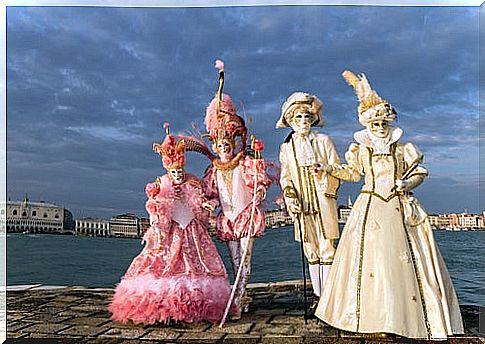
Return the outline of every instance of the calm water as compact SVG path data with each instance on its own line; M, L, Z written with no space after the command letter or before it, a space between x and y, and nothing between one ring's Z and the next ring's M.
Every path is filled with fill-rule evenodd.
M26 284L72 285L94 287L114 287L132 260L142 248L141 240L66 236L7 234L7 285ZM485 305L485 266L483 256L485 244L485 232L442 232L435 232L435 237L452 277L461 304ZM294 241L292 228L282 228L267 231L264 236L256 240L252 264L252 282L267 282L301 278L301 269L299 244ZM225 263L229 268L227 253L224 245L217 244Z

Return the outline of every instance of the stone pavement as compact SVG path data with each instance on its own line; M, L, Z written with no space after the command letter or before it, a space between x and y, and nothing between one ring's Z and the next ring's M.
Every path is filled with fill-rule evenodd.
M7 343L38 342L26 338L45 338L44 343L176 343L242 343L247 344L260 343L271 344L300 343L389 343L402 342L413 343L418 342L403 338L384 339L340 331L314 319L309 320L306 326L303 319L302 292L302 281L288 281L275 283L250 284L247 291L253 298L249 313L245 314L240 321L227 323L222 329L209 323L146 326L129 324L125 325L111 321L107 306L113 293L113 289L89 289L80 287L26 286L9 287L7 291ZM478 334L478 306L463 306L462 309L467 335L449 339L448 343L485 343L485 339Z

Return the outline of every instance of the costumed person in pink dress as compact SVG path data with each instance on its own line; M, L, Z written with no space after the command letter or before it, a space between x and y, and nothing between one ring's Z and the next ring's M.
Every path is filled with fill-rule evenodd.
M208 217L203 207L206 201L200 179L184 172L186 146L190 138L175 137L168 132L168 124L164 124L168 134L162 144L154 143L153 149L162 156L162 163L168 173L147 184L145 191L148 197L146 208L150 216L151 225L144 236L145 246L141 252L133 261L116 288L109 310L112 314L112 319L117 321L150 324L157 322L167 323L171 321L180 321L191 323L206 320L213 322L221 320L230 292L230 288L226 270L217 250L206 229Z
M251 298L245 295L246 286L250 278L252 249L255 237L262 235L265 228L264 214L261 203L271 182L267 175L265 162L260 156L252 157L246 155L246 142L247 130L244 120L236 114L236 109L230 97L222 92L224 80L224 66L222 61L218 60L215 65L219 70L219 87L218 94L213 98L206 111L205 123L213 149L217 156L212 162L204 177L204 183L210 206L206 209L213 211L220 206L216 221L216 234L218 239L226 243L235 279L240 266L242 265L239 279L236 284L233 302L233 312L231 319L235 320L240 318L242 310L247 311ZM258 140L253 140L252 145L253 151L262 150L262 142Z

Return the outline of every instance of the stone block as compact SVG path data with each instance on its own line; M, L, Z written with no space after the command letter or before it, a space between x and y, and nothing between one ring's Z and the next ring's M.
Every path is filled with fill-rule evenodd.
M107 331L98 336L101 338L114 338L133 339L137 339L143 336L148 332L146 329L140 328L111 328Z
M313 322L308 323L307 325L302 324L302 325L295 327L295 334L300 335L306 337L310 336L311 337L338 337L338 330L332 327L321 322L317 322L312 318Z
M67 310L63 310L58 313L57 314L57 315L62 316L68 316L85 317L90 316L95 314L95 312L91 311L79 311L68 309Z
M273 316L274 315L266 315L262 314L262 315L259 314L243 313L241 319L236 321L238 323L254 323L252 322L259 323L269 323Z
M79 343L83 337L79 336L72 336L55 334L35 333L30 333L26 338L44 338L47 340L43 342L48 344L48 339L64 339L69 340L67 343ZM32 341L31 343L36 343L36 341ZM65 344L67 342L65 341L61 341Z
M275 335L293 335L294 331L294 329L292 325L281 325L265 324L257 323L251 330L250 334L258 334L263 336L268 334Z
M187 332L182 335L178 340L178 342L183 343L214 343L220 340L224 337L224 333L208 332Z
M305 313L304 309L289 309L285 314L285 315L296 316L301 316L303 317Z
M35 324L25 328L21 328L20 332L25 333L25 332L34 333L55 334L69 327L71 325L60 324L56 324L44 323L46 324L38 323L40 324Z
M208 331L211 332L218 332L236 334L245 334L249 333L251 328L255 323L256 322L247 322L243 323L235 322L234 323L230 322L229 323L225 323L223 327L221 329L218 324L212 326Z
M7 339L10 338L21 338L26 336L26 334L25 333L13 332L7 332Z
M282 335L268 334L263 336L262 340L262 344L302 344L303 342L303 337L294 335Z
M110 319L94 317L76 317L65 321L65 323L74 324L72 325L92 326L100 326L109 322L110 322Z
M12 332L16 332L21 329L30 326L34 324L30 322L15 321L17 322L7 322L7 331Z
M107 328L99 327L84 325L76 325L71 327L70 327L65 330L59 332L59 334L64 335L70 335L86 337L94 337L108 330Z
M179 332L203 332L207 330L207 329L211 327L211 325L212 324L203 322L201 323L194 324L178 323L171 326L170 327L172 330Z
M465 336L467 335L460 337L452 337L448 339L448 343L453 344L481 344L485 343L485 338L483 337L481 338L477 336L478 337Z
M288 310L285 308L276 308L270 309L260 308L262 309L258 309L252 314L259 315L284 315L284 313Z
M158 329L154 329L149 332L142 337L140 338L143 340L155 340L159 341L160 340L167 341L176 340L182 335L180 332L176 332L170 329L164 328L160 328Z
M297 316L281 315L277 315L269 322L272 324L290 324L305 325L305 320L303 316ZM306 322L310 323L314 319L310 319Z
M76 305L69 308L72 310L85 312L92 311L90 312L95 312L106 311L106 307L102 305L86 305L80 304L82 305Z
M304 337L303 340L303 344L364 344L364 342L358 339L349 338L327 337Z
M249 344L258 344L261 342L261 338L259 335L243 334L227 334L224 338L223 343L226 344L242 344L240 343Z
M40 313L35 313L28 317L23 320L26 321L36 323L60 323L73 318L69 316L60 316L56 314Z

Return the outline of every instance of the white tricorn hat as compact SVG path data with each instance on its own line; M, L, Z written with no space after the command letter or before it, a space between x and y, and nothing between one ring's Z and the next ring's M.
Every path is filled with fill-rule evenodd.
M276 128L283 128L290 127L289 122L293 116L294 112L299 109L304 108L311 113L316 116L316 120L311 124L314 126L322 127L324 122L323 119L322 110L323 104L321 100L317 97L308 93L302 92L295 92L290 95L284 103L282 107L281 115L279 119L276 124Z

